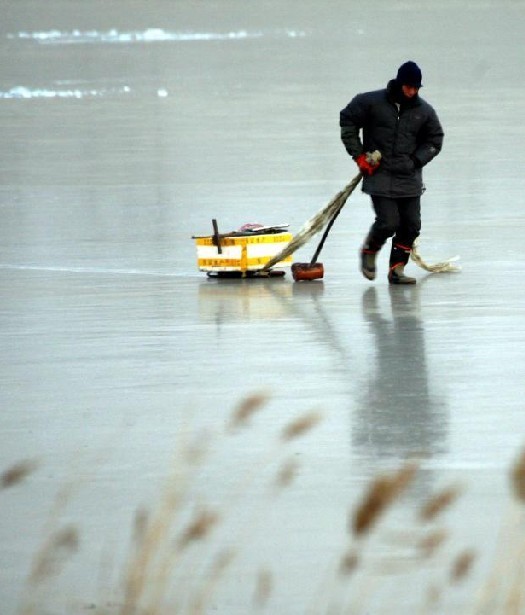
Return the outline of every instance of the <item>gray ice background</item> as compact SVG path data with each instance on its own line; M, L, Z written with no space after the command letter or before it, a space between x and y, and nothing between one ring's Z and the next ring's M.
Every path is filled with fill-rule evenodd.
M253 612L257 580L272 579L265 612L281 615L334 612L407 614L425 604L429 587L444 589L435 613L468 613L499 556L496 547L512 498L507 470L524 444L525 290L524 253L525 82L524 3L517 0L290 1L208 0L145 1L5 0L0 3L0 152L0 471L23 459L38 460L38 469L23 483L0 492L0 612L18 613L27 597L37 599L37 614L118 613L122 602L120 587L136 510L153 509L175 464L179 472L191 469L179 456L186 445L208 443L208 457L194 469L179 521L204 508L219 511L222 522L204 545L195 546L176 571L172 598L185 613L214 556L227 545L239 552L213 592L204 612L234 615ZM446 132L444 151L426 170L421 254L430 262L460 254L462 273L430 275L412 265L416 288L389 288L386 282L387 251L381 254L379 278L371 285L358 272L357 252L372 218L368 196L354 192L337 222L321 256L326 272L323 282L294 284L289 274L282 280L216 281L198 271L192 234L209 234L213 217L224 232L247 222L288 223L293 233L357 173L339 141L338 114L356 92L383 87L407 58L423 68L423 95L438 111ZM337 565L348 544L347 517L376 473L397 468L411 455L422 461L417 481L364 549L360 580L338 583ZM422 565L399 540L399 532L412 534L418 505L436 490L459 482L466 492L441 521L452 535L436 562ZM79 531L79 550L61 570L39 588L26 589L33 558L54 529L72 525ZM270 398L244 433L227 433L228 417L242 398L262 391ZM312 411L323 413L321 423L297 442L275 445L285 424ZM455 556L469 547L477 553L472 575L462 584L450 585L447 574ZM274 473L290 458L298 465L296 480L278 496L267 496ZM315 240L296 253L296 260L310 260Z

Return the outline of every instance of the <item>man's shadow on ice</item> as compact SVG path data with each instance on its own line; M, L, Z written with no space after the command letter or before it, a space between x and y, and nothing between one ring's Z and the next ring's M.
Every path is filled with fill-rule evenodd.
M389 288L389 307L380 306L376 289L371 286L362 296L362 307L364 319L369 324L374 343L369 362L369 377L356 413L352 439L354 445L375 457L400 456L431 456L445 452L447 447L449 417L445 402L433 393L429 381L425 343L424 323L421 318L419 289L413 286L409 287L394 286Z

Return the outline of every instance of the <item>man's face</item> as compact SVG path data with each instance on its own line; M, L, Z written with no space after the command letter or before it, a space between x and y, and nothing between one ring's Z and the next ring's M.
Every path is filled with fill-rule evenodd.
M419 88L412 86L406 85L402 85L402 91L405 97L410 99L417 95Z

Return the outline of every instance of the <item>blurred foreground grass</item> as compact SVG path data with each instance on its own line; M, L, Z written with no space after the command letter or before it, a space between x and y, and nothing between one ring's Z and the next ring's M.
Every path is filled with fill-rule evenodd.
M322 421L322 413L308 412L283 425L273 445L263 451L259 463L248 465L226 508L210 504L192 507L195 474L206 467L214 441L223 441L248 428L256 414L264 410L269 398L265 393L257 393L243 399L232 412L222 432L181 446L167 480L153 505L136 511L126 558L119 575L121 580L110 601L102 599L82 608L100 615L168 615L179 613L197 615L217 611L217 595L241 557L244 544L281 493L292 487L299 470L298 462L289 452L290 444L308 436ZM387 577L401 574L406 592L418 595L418 613L449 614L445 606L447 593L467 578L478 561L479 553L474 549L456 546L443 519L445 512L467 495L458 485L448 485L418 501L412 518L403 531L397 530L389 537L398 547L390 550L390 557L376 562L370 555L375 534L386 537L381 525L414 483L420 471L418 460L407 460L397 468L374 477L347 513L345 542L332 556L331 566L319 570L319 577L311 580L314 595L304 606L293 602L283 611L272 608L272 594L287 581L276 577L271 565L259 567L252 580L251 601L243 607L245 613L267 612L278 615L351 613L356 614L399 613L398 604L389 603L388 593L377 598ZM517 615L525 612L525 449L509 470L509 501L492 567L474 594L455 612L476 615ZM58 514L30 563L24 591L20 599L19 615L46 615L70 612L49 589L82 548L82 536L77 524L62 524ZM254 482L267 481L255 506L256 514L249 514L235 536L221 544L210 540L227 518L243 505L240 497ZM24 487L40 466L34 459L16 462L1 473L0 490ZM431 582L422 583L419 574L424 567L432 569ZM57 501L68 496L63 489L57 496ZM262 478L269 467L272 479ZM220 612L228 613L226 604Z

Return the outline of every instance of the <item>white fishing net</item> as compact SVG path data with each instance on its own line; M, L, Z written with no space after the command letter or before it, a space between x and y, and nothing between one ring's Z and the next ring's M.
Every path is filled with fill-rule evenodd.
M419 239L416 239L413 244L410 257L413 262L426 271L434 273L451 272L459 272L462 268L454 263L459 260L459 256L455 256L446 260L431 264L426 263L423 259L419 251Z

